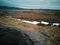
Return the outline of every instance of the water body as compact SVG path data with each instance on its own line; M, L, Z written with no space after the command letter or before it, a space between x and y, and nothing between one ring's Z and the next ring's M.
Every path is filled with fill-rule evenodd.
M0 11L4 11L11 12L25 12L23 11L27 12L25 11L29 12L31 10L24 10L12 9L0 9Z

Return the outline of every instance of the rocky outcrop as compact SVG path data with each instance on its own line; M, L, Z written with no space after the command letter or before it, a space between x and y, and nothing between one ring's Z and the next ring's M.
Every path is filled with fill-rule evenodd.
M18 29L17 28L9 27L8 26L2 26L2 25L0 25L0 45L32 45L33 43L31 43L33 41L29 38L29 36L25 36L25 34L22 33L21 31L18 31ZM20 30L22 30L20 29ZM27 35L27 34L26 34ZM27 41L28 40L28 41ZM31 41L30 40L31 40Z

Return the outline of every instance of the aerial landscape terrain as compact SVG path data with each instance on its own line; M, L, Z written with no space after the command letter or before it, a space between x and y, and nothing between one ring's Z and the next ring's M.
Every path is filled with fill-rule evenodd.
M60 33L60 11L54 10L49 10L51 11L47 10L41 10L29 9L30 11L14 12L2 11L0 11L0 25L4 25L6 28L6 26L11 28L15 28L16 30L20 31L26 35L28 35L31 40L32 44L30 45L60 45L60 35L59 37ZM57 25L58 26L54 25L56 26L51 25L47 25L39 23L40 24L35 24L35 25L30 23L22 22L23 20L36 21L40 21L38 22L42 21L46 21L50 23L59 23L59 26ZM19 19L20 19L20 20L19 21ZM19 30L20 29L22 30Z
M60 0L0 0L0 45L60 45Z

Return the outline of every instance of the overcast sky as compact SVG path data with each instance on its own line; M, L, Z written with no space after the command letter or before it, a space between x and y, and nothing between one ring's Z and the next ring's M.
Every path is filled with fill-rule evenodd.
M23 8L27 8L40 9L60 9L60 0L0 0L0 6L13 6Z

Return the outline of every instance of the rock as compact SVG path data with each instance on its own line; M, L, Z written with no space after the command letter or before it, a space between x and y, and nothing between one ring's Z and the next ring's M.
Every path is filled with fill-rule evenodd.
M32 45L31 42L30 40L29 42L29 39L26 38L21 32L22 31L17 31L19 30L11 27L10 29L10 27L0 26L0 45ZM26 41L28 40L28 42Z

